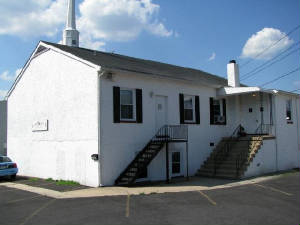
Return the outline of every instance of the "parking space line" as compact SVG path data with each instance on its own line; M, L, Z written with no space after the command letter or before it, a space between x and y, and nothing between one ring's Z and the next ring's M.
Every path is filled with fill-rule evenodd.
M126 207L126 211L125 216L128 217L129 217L130 213L130 194L127 195Z
M203 196L213 205L217 205L218 204L207 195L201 191L199 190L198 192Z
M288 196L292 196L293 194L283 191L280 190L272 187L266 186L259 184L252 184L254 185L262 188L271 190L277 192L281 193Z
M32 197L28 197L20 199L9 201L7 202L8 204L22 201L26 200L35 199L33 198L44 197L41 195L36 195Z
M41 207L36 210L31 214L27 217L25 218L23 222L18 225L23 225L27 223L27 222L41 211L47 207L55 201L57 199L52 199L50 200L43 205Z

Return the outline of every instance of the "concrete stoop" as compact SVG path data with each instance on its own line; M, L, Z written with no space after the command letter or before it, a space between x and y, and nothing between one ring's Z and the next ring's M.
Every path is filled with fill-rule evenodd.
M247 169L253 160L255 156L263 144L264 137L260 136L250 135L249 136L237 138L233 139L223 138L200 168L196 174L196 176L214 177L232 179L242 179ZM221 161L215 159L216 154L221 155L222 150L225 146L227 141L230 141L230 148L227 154L223 156L223 160Z

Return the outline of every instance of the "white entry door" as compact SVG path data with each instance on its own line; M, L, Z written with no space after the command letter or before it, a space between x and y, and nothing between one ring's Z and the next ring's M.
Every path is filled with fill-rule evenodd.
M167 96L155 96L155 120L156 130L157 130L168 123L167 118Z

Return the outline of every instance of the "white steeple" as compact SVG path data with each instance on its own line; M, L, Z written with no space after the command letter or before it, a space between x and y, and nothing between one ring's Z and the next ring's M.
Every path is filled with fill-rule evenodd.
M79 45L79 33L76 29L75 7L75 0L69 0L68 3L68 11L67 16L66 27L63 33L63 44L66 45L76 47L80 46Z

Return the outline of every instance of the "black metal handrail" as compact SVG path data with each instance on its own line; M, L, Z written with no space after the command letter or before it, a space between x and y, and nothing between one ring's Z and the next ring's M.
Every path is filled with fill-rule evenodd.
M262 135L268 135L272 133L272 124L266 124L262 123L256 128L255 133L255 134Z
M221 146L219 150L218 149L214 155L213 154L214 170L214 175L216 175L216 172L218 168L220 162L224 161L227 157L232 146L235 142L234 140L242 135L244 131L244 128L243 128L240 123L233 132L231 136L225 140L224 139L225 144Z
M165 125L159 129L155 135L151 140L154 141L161 141L165 142L172 141L187 141L188 139L188 126L186 125Z
M243 151L238 154L236 158L236 177L239 177L240 173L239 175L240 170L244 164L245 164L249 157L249 155L253 152L248 150L250 149L251 143L253 147L255 147L257 143L261 142L262 140L257 137L256 138L258 139L254 140L252 139L246 140L242 140L248 142L248 146L247 151Z

